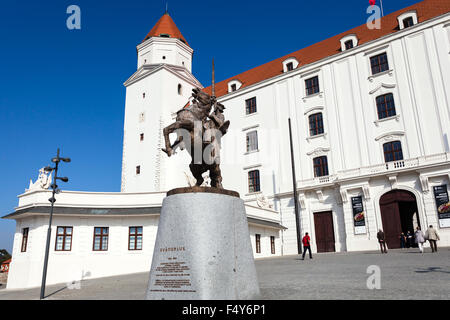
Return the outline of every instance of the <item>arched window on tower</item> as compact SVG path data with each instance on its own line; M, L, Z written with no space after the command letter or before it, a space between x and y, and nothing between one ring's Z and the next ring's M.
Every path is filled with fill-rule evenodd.
M182 95L182 85L180 84L178 84L178 89L177 90L179 95Z

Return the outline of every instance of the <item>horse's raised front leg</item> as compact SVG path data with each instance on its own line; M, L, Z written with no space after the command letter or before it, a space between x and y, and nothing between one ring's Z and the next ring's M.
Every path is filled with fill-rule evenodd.
M193 128L193 123L190 121L184 120L186 121L178 121L170 125L163 129L163 133L165 141L165 148L162 148L162 152L163 150L169 157L174 154L173 147L177 145L180 141L176 141L173 146L171 146L170 141L169 135L175 131L176 130L182 128L188 130L192 130Z

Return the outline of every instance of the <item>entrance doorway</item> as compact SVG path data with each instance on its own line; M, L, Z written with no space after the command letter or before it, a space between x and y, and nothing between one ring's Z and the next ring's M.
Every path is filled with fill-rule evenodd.
M315 235L315 239L317 247L317 252L335 252L335 238L334 233L332 213L330 210L326 212L322 212L314 213Z
M407 235L408 230L413 236L417 226L421 226L419 221L416 198L413 193L405 190L393 190L383 195L379 200L383 229L388 247L393 249L401 247L400 236L402 232ZM415 245L414 239L412 239L412 244Z

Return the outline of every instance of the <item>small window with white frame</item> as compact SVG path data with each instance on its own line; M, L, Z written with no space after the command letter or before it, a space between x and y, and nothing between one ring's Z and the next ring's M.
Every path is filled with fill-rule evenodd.
M400 30L411 27L419 23L418 22L417 12L414 10L410 11L405 12L397 17L399 28Z
M296 58L292 57L291 57L283 61L283 72L288 72L293 70L297 68L299 64L298 60Z
M233 80L229 82L228 83L228 90L229 94L231 92L237 91L242 85L242 83L238 80L234 79L236 80Z
M358 39L356 35L355 34L351 34L344 37L340 40L341 44L341 51L345 51L353 48L357 46L358 44Z

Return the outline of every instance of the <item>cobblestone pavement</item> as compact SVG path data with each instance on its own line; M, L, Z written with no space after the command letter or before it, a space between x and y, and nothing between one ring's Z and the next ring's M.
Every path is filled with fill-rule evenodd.
M297 255L262 259L256 261L256 267L263 299L285 300L294 299L443 299L450 298L450 248L442 248L436 253L431 253L427 247L427 252L422 254L416 249L392 250L383 255L378 252L315 254L312 260L306 257L303 262ZM48 286L46 291L47 299L121 299L138 300L144 298L148 280L148 272L129 275L82 281L79 289L74 288L70 289L65 285L56 285ZM11 299L39 299L40 288L23 290L10 290L0 289L0 300ZM367 285L367 279L372 275L367 272L367 268L372 265L380 267L380 289L368 290Z

